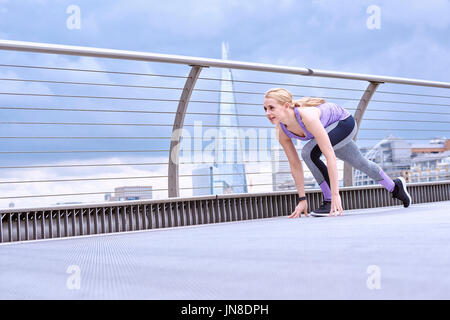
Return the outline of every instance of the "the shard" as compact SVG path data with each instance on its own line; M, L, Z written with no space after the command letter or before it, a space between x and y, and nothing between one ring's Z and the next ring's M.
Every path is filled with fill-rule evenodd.
M234 94L233 81L231 69L222 68L220 102L218 116L218 125L219 137L214 166L215 167L214 186L215 192L220 193L248 193L244 161L244 142L241 137ZM229 48L227 43L222 43L222 60L229 60Z
M232 74L231 69L223 68L221 76L220 96L220 100L217 121L217 133L215 141L215 147L214 162L212 166L199 166L192 172L198 175L201 173L202 178L193 177L194 195L217 194L244 193L248 193L244 159L245 145L240 133L239 122L235 101ZM227 43L222 43L222 59L229 60L229 49ZM205 188L204 184L209 184L210 188ZM202 187L198 188L201 183Z

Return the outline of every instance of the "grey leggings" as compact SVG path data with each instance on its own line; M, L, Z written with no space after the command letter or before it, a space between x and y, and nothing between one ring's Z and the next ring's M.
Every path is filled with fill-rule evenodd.
M388 191L392 191L394 187L394 182L383 171L377 164L364 158L353 139L357 131L357 127L354 119L351 115L345 119L336 122L325 128L327 132L334 150L336 157L351 165L354 168L366 173L368 176L384 186ZM314 138L304 145L301 154L304 161L319 185L323 193L324 200L331 200L330 182L327 167L320 158L322 154L315 138Z

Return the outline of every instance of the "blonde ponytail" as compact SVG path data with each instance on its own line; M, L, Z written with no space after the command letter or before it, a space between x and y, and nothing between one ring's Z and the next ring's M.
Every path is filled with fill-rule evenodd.
M281 104L289 103L291 108L297 107L315 107L326 102L326 100L322 98L312 97L304 97L300 99L292 101L292 94L287 90L283 88L274 88L267 91L264 98L272 98Z
M303 97L303 98L296 100L295 99L292 103L293 106L306 107L316 107L326 102L326 100L322 98L312 97Z

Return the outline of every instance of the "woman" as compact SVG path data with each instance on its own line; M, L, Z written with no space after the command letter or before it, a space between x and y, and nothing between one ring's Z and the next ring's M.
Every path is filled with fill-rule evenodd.
M391 193L393 197L403 202L404 207L408 207L412 202L411 197L406 189L406 181L401 177L393 180L387 176L377 164L364 158L353 140L357 131L357 127L353 116L345 109L333 103L327 102L323 99L306 97L293 101L291 93L283 88L274 88L266 92L264 102L264 109L269 120L276 125L276 132L278 139L284 150L288 159L293 177L299 193L300 200L294 212L288 217L292 218L301 217L302 212L308 216L304 185L303 168L291 138L296 138L301 140L308 141L304 146L301 153L303 159L316 180L322 191L324 200L321 206L312 212L312 216L336 216L343 213L338 183L338 173L336 161L336 157L348 163L353 167L363 172L379 183ZM319 159L323 153L326 159L328 167Z

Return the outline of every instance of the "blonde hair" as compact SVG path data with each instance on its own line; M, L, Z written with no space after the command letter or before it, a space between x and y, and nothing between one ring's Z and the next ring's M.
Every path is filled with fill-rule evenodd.
M313 97L302 97L301 99L293 100L292 95L289 91L283 88L272 88L265 93L265 98L272 98L281 104L289 103L291 108L297 107L315 107L326 102L325 98Z

